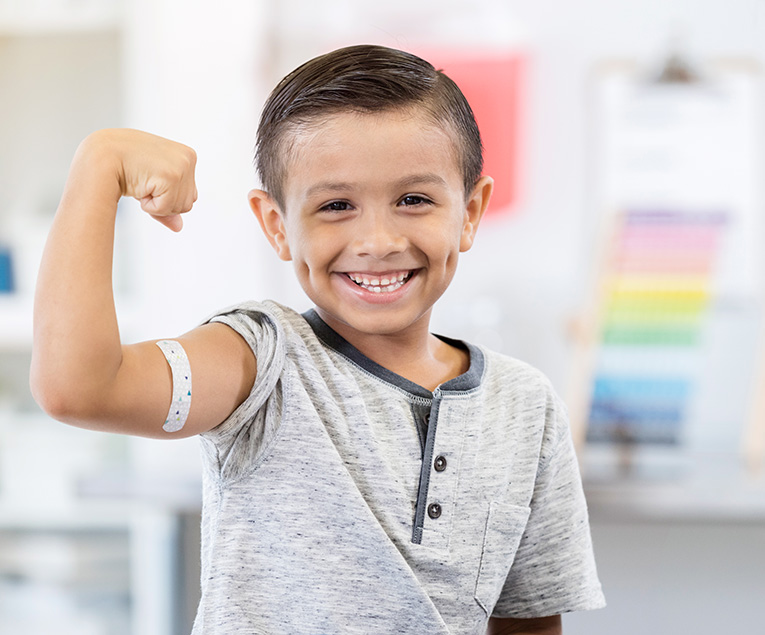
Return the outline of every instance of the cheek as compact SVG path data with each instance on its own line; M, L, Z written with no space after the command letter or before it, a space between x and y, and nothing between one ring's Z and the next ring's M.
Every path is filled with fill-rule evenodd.
M431 228L429 231L420 232L423 237L423 247L429 251L436 258L450 262L458 255L462 236L462 226L455 223L451 223L447 226L442 225Z
M291 245L294 259L298 260L310 267L323 268L337 256L342 245L339 233L327 228L313 229L309 231L304 229L293 234Z
M430 244L426 244L420 241L418 249L426 256L428 269L433 275L451 277L457 265L459 254L459 249L453 244L454 242L450 235L446 240L438 242L434 241Z

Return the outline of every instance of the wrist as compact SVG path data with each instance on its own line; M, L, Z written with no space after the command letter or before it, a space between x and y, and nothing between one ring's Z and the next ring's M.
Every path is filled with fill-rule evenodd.
M121 131L117 129L103 129L90 134L80 143L73 160L67 185L67 189L73 187L115 205L123 195L124 185L124 172L122 168L121 151L124 142L121 138Z

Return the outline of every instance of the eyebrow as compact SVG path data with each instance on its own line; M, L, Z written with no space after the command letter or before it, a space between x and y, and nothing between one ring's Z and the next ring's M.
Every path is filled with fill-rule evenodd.
M409 187L422 184L427 185L446 186L447 184L446 180L441 176L435 173L425 173L423 174L419 174L406 177L397 182L396 185L402 187Z
M396 188L406 188L418 185L434 185L443 187L447 185L446 179L435 173L424 173L411 175L403 178L393 184ZM335 192L352 190L356 187L353 183L345 182L326 181L315 184L306 191L306 196L311 196L327 192Z

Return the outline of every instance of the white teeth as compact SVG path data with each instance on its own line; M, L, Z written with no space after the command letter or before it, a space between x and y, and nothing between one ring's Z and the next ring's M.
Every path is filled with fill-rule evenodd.
M385 278L370 278L353 274L347 274L350 279L367 290L374 293L389 293L402 287L411 276L413 272L406 272Z

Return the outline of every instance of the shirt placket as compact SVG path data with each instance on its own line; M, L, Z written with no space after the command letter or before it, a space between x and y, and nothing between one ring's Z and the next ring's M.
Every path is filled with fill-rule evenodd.
M459 401L437 389L433 392L433 400L428 417L426 439L423 454L412 538L413 543L422 544L434 549L447 549L451 533L455 504L464 429L464 407Z

